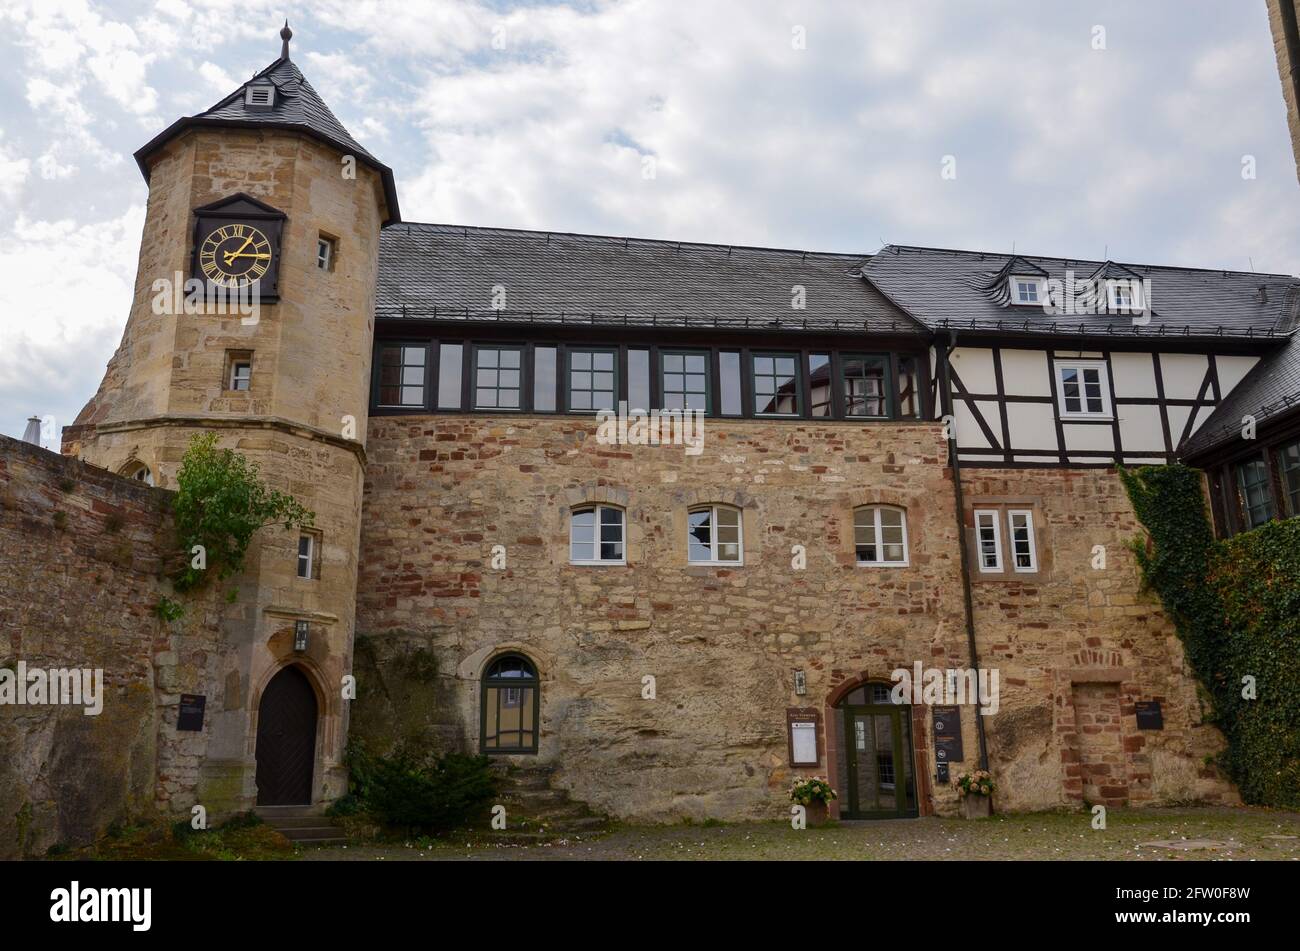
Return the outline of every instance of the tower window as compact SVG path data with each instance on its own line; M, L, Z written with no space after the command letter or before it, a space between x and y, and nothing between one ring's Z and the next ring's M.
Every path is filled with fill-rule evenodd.
M234 391L247 392L251 387L251 376L253 355L253 351L226 351L224 382L224 388L228 391Z
M337 243L336 239L322 235L318 238L317 249L317 267L322 270L333 271Z
M312 532L304 532L299 536L297 562L297 577L307 580L319 579L320 538L318 533Z

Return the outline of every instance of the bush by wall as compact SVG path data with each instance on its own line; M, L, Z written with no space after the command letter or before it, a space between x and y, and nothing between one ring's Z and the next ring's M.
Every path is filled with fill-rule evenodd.
M492 771L487 757L450 753L437 757L404 743L388 755L373 755L362 743L349 743L347 758L350 775L350 792L334 813L364 812L382 824L408 833L438 833L457 828L473 820L486 821L487 805L497 792L497 777Z
M1215 540L1202 493L1201 472L1179 464L1119 472L1139 519L1149 534L1151 543L1134 545L1145 583L1157 593L1177 628L1193 671L1213 702L1212 722L1224 733L1229 746L1219 760L1246 802L1300 810L1300 632L1300 518L1272 522L1224 541Z

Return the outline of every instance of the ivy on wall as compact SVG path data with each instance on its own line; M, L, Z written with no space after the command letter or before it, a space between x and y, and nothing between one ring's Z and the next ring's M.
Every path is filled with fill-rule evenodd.
M1145 584L1158 594L1182 641L1193 673L1213 700L1212 722L1223 732L1229 745L1219 762L1247 802L1291 809L1300 808L1300 517L1273 522L1223 541L1215 539L1206 508L1200 471L1182 465L1145 467L1119 473L1136 513L1151 539L1133 545Z

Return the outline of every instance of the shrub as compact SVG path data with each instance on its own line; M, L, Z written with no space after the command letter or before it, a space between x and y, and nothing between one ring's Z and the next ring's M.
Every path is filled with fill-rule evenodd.
M351 778L350 796L354 796L358 806L384 825L401 829L409 834L443 832L463 824L494 796L497 790L497 777L493 774L487 757L450 753L437 758L405 744L386 756L371 755L361 743L349 746L347 759ZM359 811L351 805L339 808Z
M217 449L215 432L192 437L178 473L174 509L178 541L185 556L184 565L175 580L176 590L184 591L197 587L211 573L224 580L241 568L253 535L267 524L281 523L288 529L311 526L315 515L291 496L268 487L260 481L257 465L231 449ZM196 544L204 547L207 568L194 568L189 554Z

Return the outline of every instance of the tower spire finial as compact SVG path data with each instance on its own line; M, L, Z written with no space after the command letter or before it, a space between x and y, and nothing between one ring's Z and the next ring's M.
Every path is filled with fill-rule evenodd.
M282 47L281 58L287 61L290 57L289 50L289 42L293 35L286 18L284 26L280 32L280 36L283 42Z

